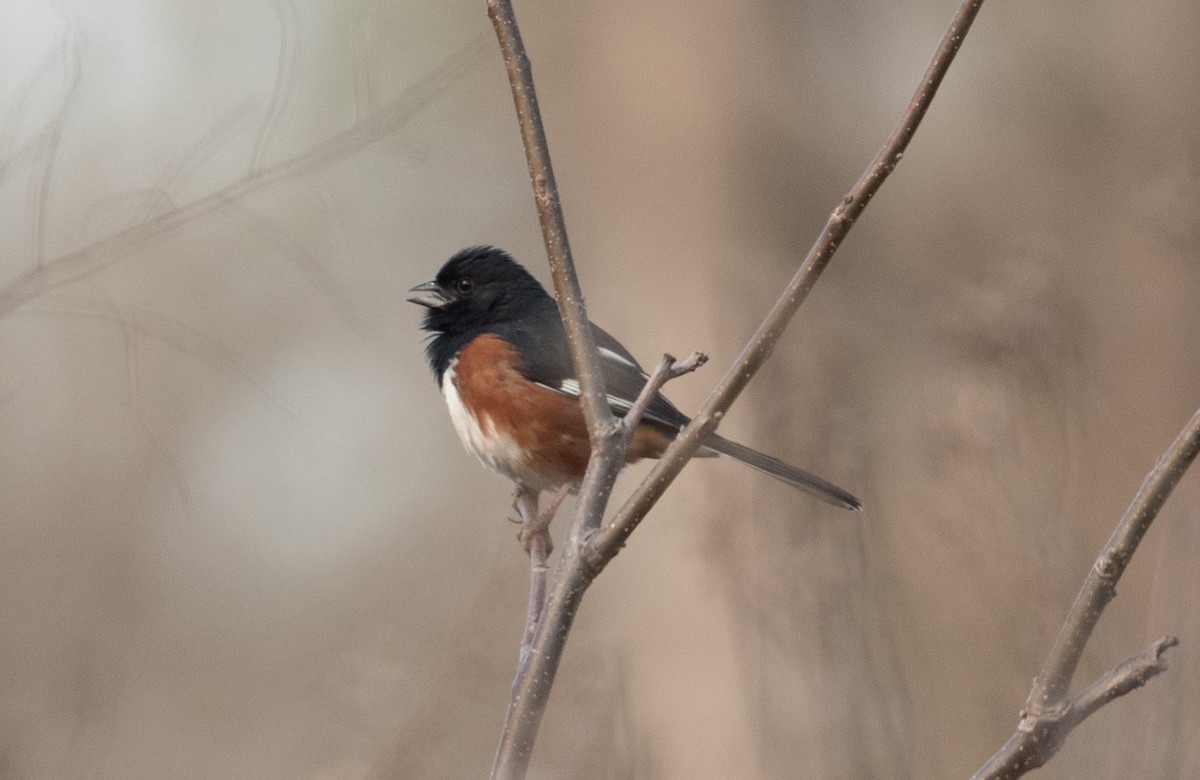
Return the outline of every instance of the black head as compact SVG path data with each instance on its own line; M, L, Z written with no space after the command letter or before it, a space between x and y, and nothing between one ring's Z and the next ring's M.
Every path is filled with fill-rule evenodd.
M540 316L548 311L557 316L555 303L539 282L505 251L489 246L478 246L462 250L447 261L432 280L413 287L408 301L427 307L422 328L435 334L427 350L439 380L451 356L471 337L521 319Z
M529 313L531 308L543 307L548 303L553 306L553 301L539 282L523 267L504 251L490 246L479 246L460 251L442 266L435 279L412 288L409 301L428 307L423 328L436 333L454 333L482 328L515 320Z

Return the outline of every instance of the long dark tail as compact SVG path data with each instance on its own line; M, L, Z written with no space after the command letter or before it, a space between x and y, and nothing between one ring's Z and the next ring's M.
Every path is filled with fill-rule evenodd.
M714 451L738 460L755 469L778 479L804 491L830 504L852 510L862 510L862 504L855 496L825 480L810 473L783 462L775 458L714 434L706 441L704 446Z

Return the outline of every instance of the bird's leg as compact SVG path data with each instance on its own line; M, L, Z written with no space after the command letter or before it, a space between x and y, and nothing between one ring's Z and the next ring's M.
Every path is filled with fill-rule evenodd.
M553 550L549 529L554 513L562 499L556 493L547 512L539 512L539 491L518 484L514 497L514 507L520 516L522 525L518 538L524 550L533 557L535 544L544 546L544 556L548 556Z
M539 522L543 524L548 529L562 503L572 490L578 484L568 482L559 487L552 496L548 506L542 513L539 518Z

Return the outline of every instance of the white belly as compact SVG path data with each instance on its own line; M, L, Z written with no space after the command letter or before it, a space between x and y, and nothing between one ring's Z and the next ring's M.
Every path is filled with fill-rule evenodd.
M510 436L498 433L491 419L485 415L478 418L470 412L462 402L457 386L455 372L456 361L451 363L443 375L442 390L455 429L466 450L477 457L484 465L514 481L539 490L555 487L532 471L522 450Z

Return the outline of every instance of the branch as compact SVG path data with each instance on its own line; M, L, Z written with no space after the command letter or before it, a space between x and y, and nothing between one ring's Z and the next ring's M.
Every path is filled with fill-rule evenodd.
M531 586L526 626L508 711L492 770L492 778L524 778L545 706L576 610L584 592L599 571L589 569L583 553L586 548L576 535L588 510L579 508L572 527L572 541L567 546L555 573L554 589L547 604L543 598L545 547L531 547ZM655 396L668 381L695 370L708 361L704 353L694 352L685 360L677 363L671 355L665 355L652 373L625 417L615 421L603 438L618 447L618 456L622 457L639 422ZM566 494L559 492L554 505ZM536 516L536 496L531 516ZM543 529L544 544L550 539ZM597 494L600 499L607 500L607 494ZM592 459L597 460L594 447Z
M169 210L33 268L0 286L0 319L29 301L57 288L88 277L127 258L130 249L208 214L217 212L234 202L284 179L334 163L362 149L409 120L472 67L485 51L477 38L455 53L436 69L409 87L377 112L295 157L255 170L219 190L180 207Z
M1200 451L1200 414L1198 410L1152 469L1091 568L1059 632L1049 656L1035 681L1015 732L1005 745L977 771L972 780L1017 777L1051 759L1071 730L1101 706L1138 687L1165 668L1161 660L1162 653L1178 641L1165 636L1140 655L1126 660L1074 699L1068 699L1069 686L1084 649L1107 604L1116 596L1116 585L1161 507Z
M1036 679L1029 698L1031 706L1045 706L1061 700L1065 696L1082 652L1104 609L1116 594L1115 587L1143 537L1166 500L1200 450L1200 410L1198 410L1148 475L1091 569L1071 608L1042 671Z
M615 417L607 402L599 355L594 343L583 297L574 265L535 89L530 61L523 44L511 0L487 0L487 7L503 58L514 102L534 194L534 198L553 279L557 302L568 340L574 368L580 383L580 395L592 449L587 469L580 484L579 497L568 537L570 547L600 525L613 486L623 464L624 447L621 443Z
M1037 713L1022 709L1017 729L1000 750L970 780L1011 780L1045 764L1056 754L1070 732L1102 706L1146 684L1148 680L1167 669L1161 654L1179 643L1175 637L1162 637L1142 652L1125 660L1096 681L1083 692L1058 707Z
M534 193L534 198L552 273L558 306L564 323L577 375L580 381L582 402L593 444L598 437L600 425L610 425L615 419L606 401L599 357L591 334L582 293L574 266L533 80L531 65L522 40L510 0L487 0L487 7L502 53L516 110Z
M1073 728L1107 703L1143 686L1151 679L1168 669L1163 656L1165 651L1178 645L1178 637L1164 636L1157 640L1139 654L1127 658L1071 700L1068 731Z
M599 530L607 499L623 461L625 439L606 402L598 360L570 253L529 63L509 0L486 0L508 73L560 310L581 384L581 394L593 450L581 485L579 504L554 575L554 584L528 651L519 666L492 772L492 778L524 778L544 709L583 593L727 411L731 404L770 354L780 335L863 210L900 160L984 0L964 0L942 40L914 96L888 140L851 191L837 207L795 277L692 424L685 429L607 529Z
M633 404L620 422L621 431L626 443L655 397L667 382L698 369L708 361L708 356L702 352L694 351L688 358L679 363L669 354L665 354L649 378Z
M884 145L855 185L831 214L826 225L793 278L736 360L723 377L691 424L678 436L644 481L638 486L611 522L589 541L588 557L593 567L599 570L618 552L626 540L723 417L744 388L770 355L785 329L859 216L897 165L930 105L984 0L964 0L943 37L912 99Z
M544 520L539 510L539 492L519 485L515 492L513 505L521 517L522 527L519 538L530 557L530 587L526 621L520 648L520 664L524 662L530 648L536 627L544 608L548 557L552 549L552 542L549 532L550 521L553 516L553 509L547 513ZM563 493L554 500L554 509L562 498Z

